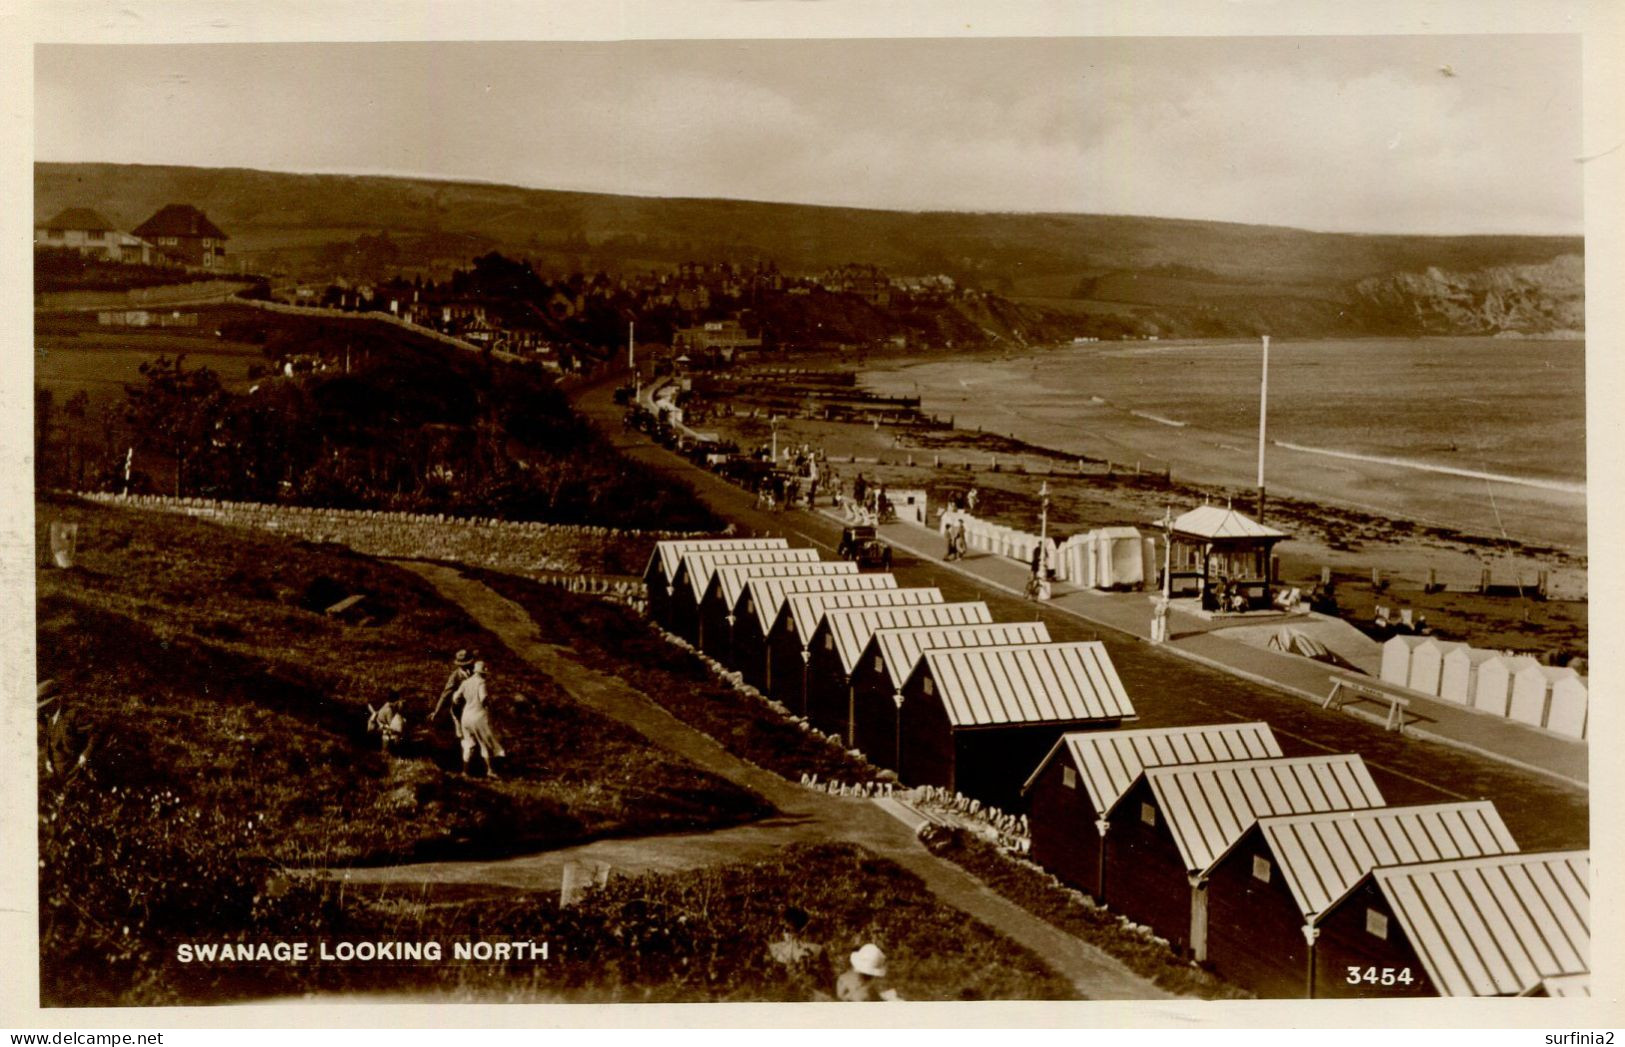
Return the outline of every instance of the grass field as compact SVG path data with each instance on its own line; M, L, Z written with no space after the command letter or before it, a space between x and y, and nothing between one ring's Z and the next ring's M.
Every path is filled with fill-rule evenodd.
M42 568L38 576L39 675L56 683L67 718L41 745L86 761L65 775L41 773L42 937L47 998L61 999L87 981L107 1000L132 992L177 934L241 934L281 870L415 858L483 857L539 849L608 834L644 834L733 824L769 813L765 801L648 744L642 736L586 710L408 573L332 547L318 547L182 519L49 499L37 502L38 548L48 551L51 520L78 525L77 563L70 569ZM509 753L501 781L462 777L449 727L422 723L457 648L477 650L492 666L493 716ZM398 689L416 728L399 756L385 756L365 730L368 709ZM328 617L322 610L348 594L363 594L370 625Z

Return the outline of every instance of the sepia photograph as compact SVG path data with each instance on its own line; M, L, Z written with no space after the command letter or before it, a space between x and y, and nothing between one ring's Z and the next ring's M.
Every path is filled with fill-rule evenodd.
M1251 1025L1285 1014L1302 1024L1473 1023L1449 999L1507 997L1492 1024L1562 1026L1619 996L1594 951L1592 808L1592 687L1592 555L1611 543L1617 494L1589 469L1614 422L1596 280L1599 177L1620 181L1619 124L1597 126L1598 41L1579 2L1498 23L1440 4L1365 26L1241 4L1188 4L1189 21L1047 4L1000 21L989 5L899 6L886 25L843 4L711 4L587 13L513 4L495 24L459 23L450 4L350 4L353 32L293 7L39 4L12 207L14 344L3 404L19 477L7 523L8 841L24 1011L70 1025L112 1007L126 1026L196 1007L210 1026L327 1004L509 1007L512 1021L638 1022L639 1004L770 1005L764 1023L858 1026L951 1021ZM730 1022L727 1006L687 1010L683 1023Z

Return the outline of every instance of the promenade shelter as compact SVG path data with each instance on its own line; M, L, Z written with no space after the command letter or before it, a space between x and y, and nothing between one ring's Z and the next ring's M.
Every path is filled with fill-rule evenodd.
M1269 608L1272 604L1271 554L1276 544L1290 537L1284 532L1271 528L1227 506L1205 505L1189 511L1172 521L1169 537L1172 581L1176 594L1194 584L1205 610L1218 610L1218 590L1221 579L1233 591L1238 589L1245 595L1249 608Z

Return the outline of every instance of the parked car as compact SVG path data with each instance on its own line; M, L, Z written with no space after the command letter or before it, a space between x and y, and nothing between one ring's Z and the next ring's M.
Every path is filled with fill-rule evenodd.
M861 569L890 570L892 562L892 550L888 543L878 537L874 526L863 525L845 527L837 553L843 558L857 563Z

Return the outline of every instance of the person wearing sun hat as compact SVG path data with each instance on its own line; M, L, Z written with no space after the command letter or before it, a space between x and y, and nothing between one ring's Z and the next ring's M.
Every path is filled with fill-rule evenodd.
M894 989L881 989L881 981L887 977L887 959L884 952L871 941L849 955L851 968L839 976L836 985L836 998L846 1002L864 1002L895 1001L900 998Z
M455 738L462 739L460 700L456 697L458 690L471 674L471 668L475 659L467 649L459 649L454 656L454 664L427 722L432 723L450 702L449 710Z
M483 661L476 661L470 670L470 674L459 687L453 699L454 705L461 705L461 744L463 771L465 776L469 771L472 756L477 746L484 763L486 778L495 780L498 776L494 770L493 759L506 756L489 716L486 665Z

